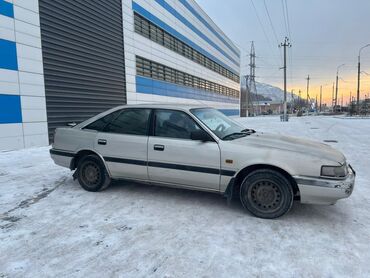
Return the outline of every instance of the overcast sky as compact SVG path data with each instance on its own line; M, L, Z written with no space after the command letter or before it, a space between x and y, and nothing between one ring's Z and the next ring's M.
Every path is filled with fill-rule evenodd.
M284 24L283 0L229 0L225 1L217 0L195 0L214 21L242 51L242 63L241 68L242 74L246 74L249 61L246 59L250 49L250 42L254 40L257 59L256 80L278 86L283 88L283 71L278 69L282 66L282 50L276 46L283 41L284 36L289 36L289 28L292 47L288 52L288 89L302 90L302 96L306 96L306 77L310 73L310 96L314 98L319 91L320 85L325 85L323 90L325 99L329 101L331 97L332 85L335 79L337 65L347 64L339 70L341 79L339 83L339 97L344 94L344 102L348 101L350 90L353 95L356 91L357 65L358 51L360 47L370 43L370 0L286 0L287 5L289 24ZM370 74L370 47L363 50L361 55L362 69ZM362 73L362 96L370 92L370 75ZM270 14L272 25L271 25L266 11Z

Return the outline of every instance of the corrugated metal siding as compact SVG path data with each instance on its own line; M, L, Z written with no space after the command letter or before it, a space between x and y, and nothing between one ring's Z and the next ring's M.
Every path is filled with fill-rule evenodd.
M126 103L125 71L122 17L122 5L121 0L39 0L41 33L44 70L49 137L51 142L53 132L56 127L65 126L69 121L78 123L109 108Z

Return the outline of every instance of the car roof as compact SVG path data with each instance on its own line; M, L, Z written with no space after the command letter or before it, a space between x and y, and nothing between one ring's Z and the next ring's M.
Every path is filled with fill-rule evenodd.
M170 103L151 103L147 104L131 104L119 106L114 109L129 108L145 108L164 109L169 109L184 110L188 110L196 108L211 108L211 107L203 105L186 104Z
M212 107L190 104L180 104L174 103L176 104L167 103L163 104L157 103L149 103L147 104L134 104L122 105L112 108L92 117L82 122L75 126L76 128L80 128L85 126L102 117L106 116L106 115L118 110L122 109L133 108L140 108L161 109L167 109L180 110L185 112L195 108L212 108Z

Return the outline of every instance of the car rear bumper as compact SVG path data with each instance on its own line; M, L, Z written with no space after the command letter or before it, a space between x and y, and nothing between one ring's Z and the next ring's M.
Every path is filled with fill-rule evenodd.
M321 204L325 205L334 204L338 201L337 200L349 197L352 193L354 188L356 172L349 165L349 173L345 179L335 180L337 179L329 179L319 178L305 177L299 176L295 177L300 193L300 197L301 203L314 204Z
M68 152L55 149L51 148L53 149L50 149L50 155L54 162L56 164L63 167L70 168L72 159L73 159L75 154L73 153Z

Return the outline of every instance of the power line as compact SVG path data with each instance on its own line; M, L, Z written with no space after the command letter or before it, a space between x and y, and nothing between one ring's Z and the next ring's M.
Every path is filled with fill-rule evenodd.
M285 4L286 15L288 30L288 34L290 39L292 39L290 28L290 24L289 15L287 1L288 0L284 0Z
M284 0L285 5L286 17L288 29L288 34L291 41L293 39L291 33L290 25L290 21L288 7L287 0ZM292 63L293 57L293 51L291 51L289 57L289 61L290 67L289 71L290 79L292 79L293 69L293 61Z
M284 0L281 0L282 7L283 13L284 24L285 26L286 36L289 36L287 22L286 18L286 14Z
M265 9L268 16L269 21L271 28L273 31L277 44L279 44L279 42L274 26L272 22L270 14L267 6L265 0L263 0Z
M272 52L274 52L274 48L272 48L271 43L268 36L267 35L262 23L262 22L259 16L256 8L254 4L253 0L251 0L252 5L255 12L255 13L260 25L266 39L270 47Z
M271 28L275 37L276 42L279 46L279 41L273 24L268 8L266 3L265 0L262 2L264 2L264 6L268 17ZM281 52L279 51L281 61L282 60L283 60Z

